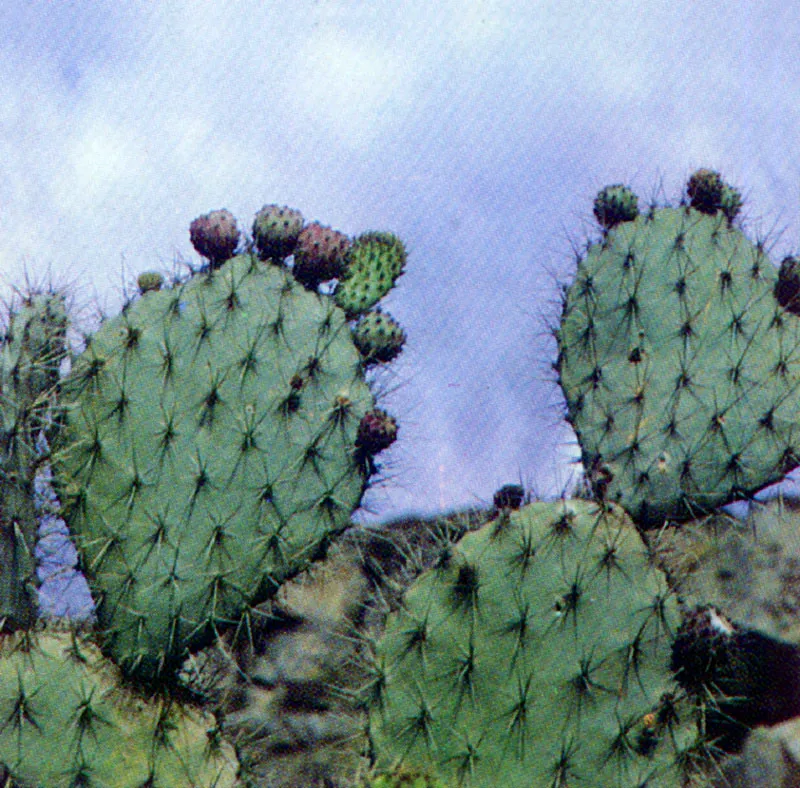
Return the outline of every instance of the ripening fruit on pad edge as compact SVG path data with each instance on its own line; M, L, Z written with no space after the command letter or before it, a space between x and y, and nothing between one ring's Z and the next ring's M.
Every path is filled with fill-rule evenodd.
M54 468L65 515L95 598L105 648L126 672L155 678L177 667L188 651L208 644L217 626L237 624L249 606L264 600L323 550L328 539L345 529L367 483L355 446L360 420L375 405L344 315L327 297L306 291L285 269L259 261L254 255L243 255L171 289L150 293L99 329L65 381L66 426L55 449Z
M365 693L370 709L370 735L378 769L402 766L440 776L445 782L474 788L590 785L596 788L680 788L698 738L693 711L682 697L669 668L671 639L679 623L678 609L661 572L653 567L638 532L620 508L582 501L530 504L515 512L502 512L498 519L461 538L448 561L422 575L407 592L399 612L391 614L377 647L373 678Z

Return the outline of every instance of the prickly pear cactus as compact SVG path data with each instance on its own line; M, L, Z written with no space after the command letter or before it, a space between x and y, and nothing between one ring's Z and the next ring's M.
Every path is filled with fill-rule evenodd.
M531 504L517 511L504 510L497 520L462 538L449 559L420 577L405 595L403 608L388 618L385 634L377 646L374 680L369 688L370 734L378 768L392 769L398 764L440 777L448 784L489 787L593 785L597 787L682 786L694 753L702 750L691 710L686 707L669 668L671 638L679 623L677 605L631 522L619 508L582 501Z
M214 717L173 700L148 698L122 686L119 672L87 638L72 631L51 631L19 633L4 639L0 645L0 760L17 784L63 788L81 785L109 788L140 788L145 785L205 788L234 787L238 761L231 745L221 742Z
M660 525L665 518L686 519L750 494L780 479L800 462L800 433L797 416L800 405L800 321L780 305L774 294L779 274L761 246L750 242L740 230L732 226L722 203L723 188L705 178L692 184L694 206L661 208L613 226L579 261L574 281L565 291L560 327L556 331L559 349L557 368L567 405L568 419L577 433L585 466L596 496L620 503L642 525Z
M31 626L37 614L35 549L38 527L37 515L34 504L34 481L40 461L36 445L39 436L52 440L57 420L54 398L60 365L65 356L67 321L63 294L53 293L30 296L10 317L8 328L0 349L0 474L2 478L2 493L0 497L0 629L10 630Z
M153 678L175 669L188 652L209 642L218 628L239 623L249 606L262 601L324 551L329 540L349 526L349 515L359 505L376 448L357 444L361 423L372 415L375 401L364 379L364 366L344 314L329 298L302 288L286 268L245 253L169 289L148 292L118 317L103 323L63 384L66 425L53 459L60 495L95 598L106 649L126 671Z

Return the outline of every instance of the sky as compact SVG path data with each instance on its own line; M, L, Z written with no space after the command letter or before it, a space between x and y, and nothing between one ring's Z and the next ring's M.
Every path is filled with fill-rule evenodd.
M365 498L366 521L486 503L503 483L522 482L540 496L557 495L575 478L578 447L563 418L563 401L551 369L556 346L546 327L557 313L558 282L569 280L576 248L597 233L591 213L593 197L605 184L625 182L643 199L679 199L687 176L701 165L717 169L745 195L744 223L751 237L767 237L775 262L800 245L800 163L796 148L800 98L797 70L800 17L789 2L702 4L689 0L490 2L467 0L225 2L221 3L7 0L0 5L0 295L6 298L28 278L71 281L79 305L115 312L140 271L171 270L176 259L199 261L187 233L193 217L227 207L248 230L255 212L266 203L286 204L351 236L374 228L398 233L409 249L407 272L383 304L408 332L406 349L385 380L383 406L399 420L399 441L382 456L383 479Z

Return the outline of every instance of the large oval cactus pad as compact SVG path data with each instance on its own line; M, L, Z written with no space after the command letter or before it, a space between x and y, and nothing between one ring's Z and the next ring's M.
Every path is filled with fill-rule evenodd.
M531 504L461 538L449 560L419 577L406 593L401 610L389 616L383 638L378 642L374 681L370 693L370 733L378 768L391 768L398 763L470 788L587 785L608 788L677 788L683 784L692 749L700 742L691 712L680 698L669 666L671 637L679 622L677 604L629 518L618 508L582 501Z
M800 462L800 433L797 414L800 407L800 320L780 306L774 295L778 273L761 246L750 242L720 211L710 215L688 207L659 209L614 227L580 259L573 284L566 291L561 324L557 333L559 348L558 370L571 421L581 445L582 457L597 494L621 504L643 525L661 525L665 518L686 519L752 493L777 480Z
M124 669L153 677L179 664L189 649L205 645L219 625L236 623L247 606L263 600L317 556L331 537L348 527L350 514L359 505L365 482L363 467L354 448L360 420L374 405L344 314L327 297L306 291L286 270L245 254L169 290L151 291L97 331L63 386L68 420L55 454L55 469L69 525L97 603L97 614L110 653Z

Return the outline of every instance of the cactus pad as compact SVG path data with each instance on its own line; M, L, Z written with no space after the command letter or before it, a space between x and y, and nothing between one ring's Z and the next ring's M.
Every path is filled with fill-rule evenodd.
M119 672L87 638L68 631L18 634L4 639L0 648L0 760L17 784L65 788L76 786L103 786L107 788L140 788L144 786L193 786L197 788L228 788L234 785L238 763L232 746L219 740L215 718L175 701L141 696L123 687Z
M574 282L565 293L561 324L557 332L559 352L557 367L571 422L581 444L582 458L596 494L621 503L642 525L660 525L664 518L688 519L698 513L748 495L779 479L800 462L800 432L797 417L800 406L800 321L782 308L774 296L778 273L761 246L752 244L719 210L712 214L689 208L662 208L615 227L579 261Z
M339 281L334 294L336 302L349 315L363 314L370 309L392 289L398 277L403 273L407 256L404 244L395 235L385 232L368 232L358 237L350 250L345 276Z
M497 520L462 538L449 557L420 577L406 593L402 609L390 616L377 649L374 681L369 689L370 731L378 768L404 767L438 775L448 784L481 787L593 785L632 788L643 785L678 788L698 736L691 712L684 705L669 668L671 637L679 622L676 603L630 520L619 508L582 501L531 504L515 512L504 511Z
M356 445L361 419L375 406L345 316L329 299L300 288L287 269L260 262L255 255L243 255L175 287L148 294L99 329L63 384L67 423L53 460L59 492L95 599L107 650L125 670L154 677L179 664L189 650L207 644L218 626L237 623L248 606L262 601L324 551L329 538L345 530L367 483Z

